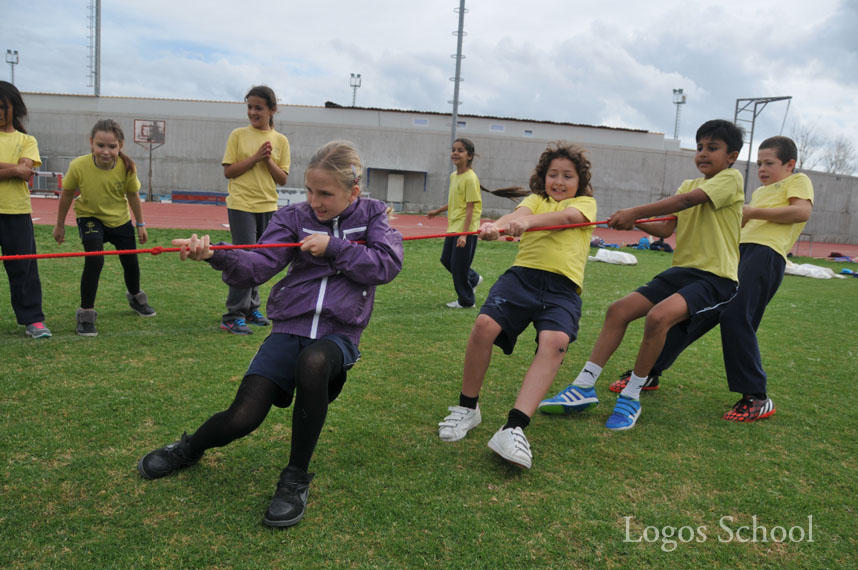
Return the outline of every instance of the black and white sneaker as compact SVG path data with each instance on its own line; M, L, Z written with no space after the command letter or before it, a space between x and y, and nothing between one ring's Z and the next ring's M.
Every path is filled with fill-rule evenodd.
M263 519L265 525L273 527L287 527L296 525L304 516L307 502L309 485L315 474L306 472L299 468L288 465L282 472L274 495Z

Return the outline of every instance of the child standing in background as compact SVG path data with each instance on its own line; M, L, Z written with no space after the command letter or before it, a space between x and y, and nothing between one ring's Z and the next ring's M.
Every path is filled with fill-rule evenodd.
M274 328L255 355L229 408L210 417L195 433L145 455L138 463L138 470L145 479L162 478L198 462L207 449L223 446L256 430L273 407L288 408L295 394L289 457L263 521L268 526L285 527L297 524L304 515L309 486L315 474L308 472L309 464L326 419L329 404L341 393L348 371L360 357L358 341L371 316L376 286L390 282L402 268L402 236L389 226L385 203L360 197L362 165L354 146L346 141L332 141L316 151L304 174L308 200L282 208L274 216L260 243L301 243L300 248L269 248L254 250L210 250L208 236L172 241L182 248L181 259L207 260L228 283L241 286L259 285L288 268L287 275L272 287L267 308Z
M696 134L697 148L695 163L702 177L685 181L673 196L652 203L617 211L607 220L610 227L626 230L636 227L657 237L667 237L677 230L676 247L671 267L657 275L649 282L611 305L607 310L604 323L589 359L572 384L555 396L540 403L539 408L544 413L561 414L586 408L599 402L594 387L603 368L620 344L629 324L645 316L644 334L630 380L619 396L613 412L605 426L612 430L632 429L642 412L639 397L647 375L662 349L668 330L676 324L715 309L734 298L738 287L739 236L744 198L742 175L731 167L736 160L743 143L743 130L727 120L712 120L701 125ZM677 220L646 223L635 223L640 219L676 213Z
M36 253L36 248L28 183L33 176L34 168L41 164L37 141L33 136L27 134L23 124L27 110L20 93L14 85L5 81L0 81L0 245L3 255L24 255ZM11 304L18 323L26 327L26 335L32 338L46 338L52 335L44 323L45 318L42 309L42 292L36 259L3 261L9 281Z
M230 134L222 161L225 176L229 181L227 203L228 217L233 244L254 244L259 240L277 208L276 185L286 185L290 164L290 147L286 136L274 130L273 116L277 111L277 99L273 90L266 86L253 86L245 97L250 125L233 130ZM260 311L261 303L257 286L247 287L230 287L226 302L226 312L222 317L221 328L233 334L248 335L253 333L246 323L267 327L271 323Z
M105 241L113 244L118 251L135 249L135 231L129 212L129 206L134 215L139 243L144 245L148 239L139 194L140 184L133 160L123 153L124 133L117 121L103 118L93 126L89 140L92 152L74 159L63 179L63 189L59 202L57 220L52 236L58 244L64 243L65 235L65 218L73 200L79 234L85 251L103 251ZM104 265L104 256L86 256L80 285L81 303L76 313L77 335L89 337L97 336L95 303L101 271ZM149 305L146 293L140 289L140 272L137 254L119 255L127 291L126 297L131 308L140 316L153 317L157 312ZM80 190L80 197L74 201L75 192Z
M514 264L493 285L470 334L466 351L459 405L449 407L450 414L439 424L439 437L445 441L458 441L482 422L478 399L491 359L493 345L498 345L507 355L512 353L518 337L532 323L537 332L537 351L506 422L490 439L488 446L505 460L525 468L531 468L532 456L529 443L523 431L552 382L563 360L569 344L577 338L585 264L588 258L592 226L559 230L525 232L529 228L592 222L596 219L596 204L590 184L590 163L583 150L573 145L558 143L543 152L530 180L531 195L521 202L513 212L480 227L479 238L489 240L497 239L502 231L507 235L522 236Z
M452 146L451 159L457 170L450 175L448 204L429 211L426 216L430 219L444 212L448 211L448 222L447 233L475 232L479 229L482 206L480 182L472 167L475 156L475 147L473 142L465 138L460 138L455 140ZM472 308L475 304L474 290L482 281L482 277L471 268L478 240L477 235L445 237L442 251L441 262L452 276L457 299L446 304L450 308Z

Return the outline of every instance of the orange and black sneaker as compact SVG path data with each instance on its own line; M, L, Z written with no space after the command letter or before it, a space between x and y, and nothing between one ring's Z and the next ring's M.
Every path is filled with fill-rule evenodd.
M621 374L619 378L609 386L609 390L616 393L620 393L624 390L628 383L632 373L631 369ZM657 390L659 387L659 382L660 374L655 374L648 376L641 390L648 391Z
M767 418L775 414L775 408L771 398L759 399L747 395L737 402L731 410L724 414L723 419L728 421L741 422L751 422Z

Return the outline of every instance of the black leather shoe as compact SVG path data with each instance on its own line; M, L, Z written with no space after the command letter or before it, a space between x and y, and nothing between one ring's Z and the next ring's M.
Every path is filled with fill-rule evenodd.
M288 466L282 471L275 493L265 514L263 522L268 526L275 527L287 527L295 525L303 518L307 502L309 485L315 474L306 472L296 467Z
M187 433L183 433L181 439L162 448L152 451L141 458L138 463L138 470L144 479L155 479L167 476L179 470L197 464L204 452L194 455L189 450Z

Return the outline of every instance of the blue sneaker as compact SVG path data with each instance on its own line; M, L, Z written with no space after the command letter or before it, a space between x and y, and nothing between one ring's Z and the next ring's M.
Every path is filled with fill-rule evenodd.
M245 320L241 318L229 321L222 321L220 328L236 335L250 335L254 333L246 324Z
M258 326L268 326L272 323L257 309L247 314L246 323Z
M612 414L606 422L606 428L613 430L624 430L631 429L635 424L641 413L641 404L639 400L636 400L620 395L617 401Z
M538 408L542 413L555 415L568 414L577 411L581 411L599 403L594 387L584 388L570 384L562 391L552 398L546 399L540 402Z

